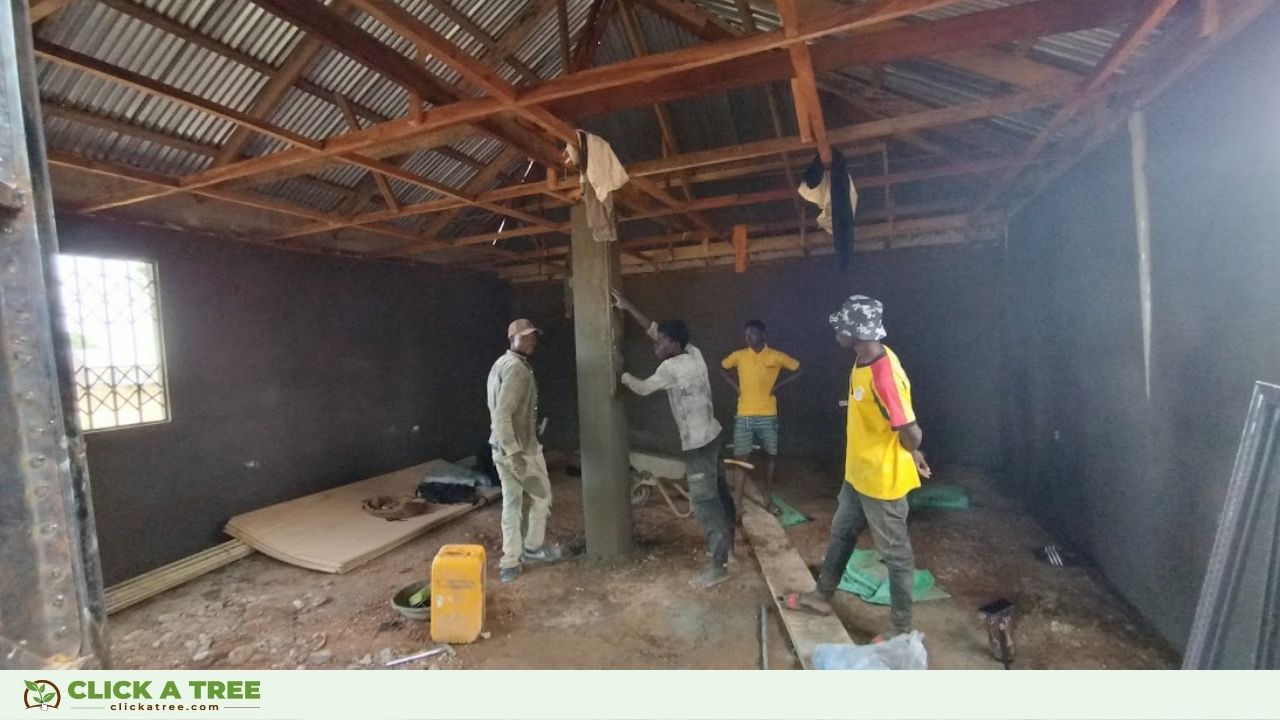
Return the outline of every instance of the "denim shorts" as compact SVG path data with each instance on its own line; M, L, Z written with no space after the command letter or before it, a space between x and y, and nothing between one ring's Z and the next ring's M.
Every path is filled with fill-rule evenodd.
M750 454L757 439L763 450L768 456L776 456L778 452L779 422L777 416L738 416L735 421L734 430L734 456L740 458L745 457Z

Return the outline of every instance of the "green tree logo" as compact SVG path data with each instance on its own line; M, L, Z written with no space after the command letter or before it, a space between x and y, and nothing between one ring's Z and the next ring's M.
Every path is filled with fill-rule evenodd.
M55 684L47 680L37 680L35 681L24 681L26 688L24 694L24 704L27 709L38 708L42 710L57 709L61 701L61 693Z

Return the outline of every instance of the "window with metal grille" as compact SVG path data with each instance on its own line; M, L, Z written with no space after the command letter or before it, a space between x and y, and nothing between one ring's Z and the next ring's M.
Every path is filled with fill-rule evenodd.
M72 351L78 414L82 430L89 431L168 421L169 413L155 266L151 261L103 258L78 255L59 255L58 266L63 308Z

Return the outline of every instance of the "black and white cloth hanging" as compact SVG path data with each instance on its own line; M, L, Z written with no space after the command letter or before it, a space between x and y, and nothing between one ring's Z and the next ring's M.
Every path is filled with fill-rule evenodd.
M598 136L580 130L577 131L581 152L572 146L567 146L566 153L570 162L578 167L586 213L586 220L595 240L605 242L617 241L617 234L612 193L627 183L629 177L608 142Z
M820 208L818 219L819 226L831 234L841 269L848 269L854 246L854 216L857 204L857 192L847 170L845 158L838 150L832 149L831 169L827 169L822 163L820 157L816 155L807 168L798 189L799 196Z

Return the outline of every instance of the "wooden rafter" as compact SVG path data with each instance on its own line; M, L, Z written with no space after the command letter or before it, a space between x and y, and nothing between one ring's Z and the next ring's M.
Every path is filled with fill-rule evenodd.
M527 82L536 82L540 79L536 73L515 55L512 47L499 47L499 41L491 36L465 13L456 8L450 0L428 0L432 7L453 22L481 45L486 56L498 63L505 63L513 69Z
M43 20L51 16L70 4L74 0L31 0L28 11L30 23L34 24Z
M594 57L616 7L616 0L593 0L588 16L573 52L570 64L566 67L565 75L578 72L591 66L594 61Z
M149 94L163 97L173 102L197 109L262 134L304 149L319 150L322 144L242 112L219 105L202 97L64 47L36 38L33 42L35 54L43 58L119 84L125 85Z
M234 111L195 95L69 50L38 40L35 48L39 55L85 71L204 111L290 142L300 150L314 154L322 152L322 144L297 135ZM426 189L449 198L468 203L473 202L494 212L537 224L548 222L541 218L493 203L476 202L469 196L440 183L414 175L390 163L353 152L335 153L337 159ZM160 189L150 192L155 197L200 189L208 186L190 187L185 181L173 184L155 183ZM97 212L117 205L98 203L81 208L80 212Z
M1079 92L1062 105L1049 122L1023 150L1023 159L1032 159L1043 150L1058 132L1083 109L1097 99L1101 90L1118 70L1126 64L1141 45L1177 4L1177 0L1144 0L1141 10L1136 20L1130 24L1099 62ZM974 208L975 213L982 211L1005 192L1021 173L1022 167L1012 168L997 180Z
M255 98L247 114L258 119L266 119L277 109L292 87L296 84L323 46L318 38L308 36L301 39L278 69L274 70ZM214 162L214 166L221 166L238 159L253 136L250 128L241 126L236 128L223 147L222 151ZM337 0L329 11L345 15L347 0Z
M380 172L370 171L370 176L376 185L388 208L398 212L401 208L399 201L390 185L386 175ZM350 130L360 130L361 126L350 105L344 96L340 94L335 94L334 99L342 112Z
M499 99L505 107L516 112L566 142L576 144L576 135L569 125L542 108L515 105L516 88L490 67L462 50L400 6L393 0L350 0L358 7L413 43L425 54L431 55L457 72L467 81L478 87L489 96ZM275 3L282 0L268 0Z
M557 27L562 68L569 68L572 61L572 40L570 34L567 4L567 0L556 0Z
M774 49L815 37L910 14L921 9L946 4L943 0L874 0L804 27L799 38L786 39L777 33L761 35L704 46L638 59L543 82L519 95L516 102L522 106L535 105L555 99L573 97L603 88L616 88L633 82L675 74L691 65L701 67ZM257 176L324 157L333 157L399 142L446 128L489 119L508 111L510 106L498 99L487 97L450 103L436 108L424 122L394 121L326 140L318 153L308 152L306 148L295 148L205 171L184 179L182 188L207 186ZM175 191L161 189L112 199L109 207L117 207L171 194ZM261 0L272 5L290 5L301 0ZM323 25L323 19L310 19L308 25ZM545 150L552 155L557 155L553 147Z
M410 91L417 93L423 100L436 104L448 103L458 98L443 82L409 59L350 22L343 13L311 0L253 0L256 4L296 26L309 35L335 47L356 61Z
M830 142L827 137L826 125L818 91L816 77L808 47L805 43L798 43L787 46L793 70L792 87L798 125L802 139L813 139L818 149L819 155L824 166L829 166L832 158ZM794 0L775 0L782 20L784 36L793 38L799 35L801 24Z
M642 57L648 55L648 50L634 13L634 8L630 0L621 0L618 15L622 21L623 29L632 53L636 57ZM660 103L655 103L652 107L661 135L664 155L680 155L679 143L675 135L672 123L665 106Z
M47 153L50 164L131 181L172 188L179 186L180 178L137 169L54 150ZM252 196L227 190L211 188L204 188L193 191L196 195L295 217L328 224L335 229L341 227L344 219L339 216L259 196ZM360 226L368 231L401 239L411 239L414 234L397 228L375 224Z
M1017 112L1059 102L1072 88L1059 88L1041 93L1025 93L852 125L833 130L829 134L832 144L839 146L862 143L904 132L961 123L992 116ZM634 164L627 169L633 179L678 173L688 170L780 155L786 152L810 149L814 146L796 136L741 144L731 147L696 152ZM411 216L457 209L469 203L456 200L434 200L404 207L400 213L377 211L350 218L346 221L353 226ZM474 198L478 201L497 202L543 194L546 188L533 183L514 185L482 193ZM559 181L555 189L559 191L571 190L579 184L576 175ZM329 227L311 226L297 229L298 235L326 231ZM679 206L679 202L672 200L666 207Z
M718 68L725 77L744 62L756 63L754 53L763 57L769 67L778 66L774 50L785 47L793 40L765 33L738 40L705 45L686 50L643 58L544 82L517 95L516 104L529 105L547 101L556 109L566 102L627 89L631 104L643 103L655 89L661 92L668 79L688 77L688 68ZM326 140L316 153L297 148L199 173L183 180L182 189L212 186L233 180L259 178L347 153L386 148L464 124L498 117L506 110L502 103L491 98L478 98L436 107L420 125L397 120ZM1097 0L1038 0L1020 5L927 23L935 34L918 37L923 51L949 51L986 43L992 36L1070 29L1072 25L1088 27L1131 9L1124 0L1102 3ZM900 17L911 12L901 3L881 2L862 3L837 16L806 23L802 33L830 33L875 23L871 18ZM849 45L861 52L911 56L911 49L884 39L882 34L901 39L904 31L917 32L913 27L882 32L869 32L856 43L824 43L810 48L816 68L821 68L826 45L847 54ZM112 207L175 193L167 188L112 199ZM993 13L1013 22L1014 31L1000 30L1001 24L976 22L972 18ZM947 36L943 28L969 28L963 40L939 41ZM653 80L644 86L631 84L643 79ZM749 77L736 83L749 84L757 79ZM789 76L789 66L783 58L783 68ZM1009 10L1022 13L1011 17ZM911 4L917 11L923 4ZM963 20L969 25L954 25Z
M651 11L705 40L714 41L732 39L743 34L713 14L703 11L693 3L682 0L639 0ZM738 8L743 20L745 29L749 32L755 32L754 21L749 18L750 3L745 0L738 0Z
M1126 73L1123 79L1118 79L1117 97L1095 113L1093 128L1074 149L1057 154L1058 160L1037 164L1045 169L1028 182L1018 183L1026 186L1020 194L1020 199L1007 209L1006 215L1015 211L1113 135L1132 111L1146 106L1177 80L1204 62L1211 53L1253 21L1264 11L1275 4L1274 0L1242 0L1231 3L1229 13L1224 6L1219 26L1214 34L1205 37L1200 17L1194 25L1186 22L1170 31L1170 39L1164 43L1160 55L1152 58L1143 73Z
M1033 0L1025 3L922 23L911 23L876 31L874 22L853 42L826 42L809 47L815 71L821 73L848 67L906 60L1073 31L1124 24L1131 20L1140 0ZM565 78L543 83L558 88L549 107L561 117L575 118L770 82L789 81L792 69L785 53L762 52L704 67L694 67L669 53L650 57L670 59L669 74L624 89L569 87ZM630 63L618 63L591 72L614 70L623 75ZM742 39L756 40L777 35L757 34ZM726 43L710 43L697 47L712 48Z
M994 216L975 228L962 213L894 222L883 222L860 225L856 251L882 250L900 246L911 247L967 242L972 238L989 242L998 239L999 219ZM636 272L653 263L661 264L665 268L699 266L711 261L727 264L732 262L734 250L729 244L704 244L696 233L635 239L621 242L619 250L630 253L642 248L654 248L645 260L624 261L624 272ZM793 231L786 234L751 238L750 255L756 259L800 256L809 253L833 253L834 247L805 248L802 233ZM502 270L501 277L513 280L555 279L562 276L560 270L550 276L538 264L547 262L546 258L559 256L564 248L551 248L546 254L524 253L522 259L524 264ZM749 226L749 231L756 230L757 226Z
M281 99L287 94L289 77L296 78L293 87L325 102L333 102L333 93L306 79L303 73L310 57L314 57L307 39L303 39L279 66L274 66L234 47L198 32L167 16L131 0L96 0L101 4L167 32L190 43L250 68L269 78L259 95L264 98L277 94ZM348 102L357 116L370 123L381 123L392 119L348 98ZM477 169L483 169L486 165L470 156L447 147L441 147L437 151L458 162ZM252 134L237 128L232 137L242 136L244 140L237 140L240 151ZM330 5L331 10L342 10L345 6L345 0ZM274 104L264 99L261 104L278 107L278 102ZM322 45L317 42L313 45L317 49ZM260 100L255 97L255 108ZM248 113L256 114L252 107Z

